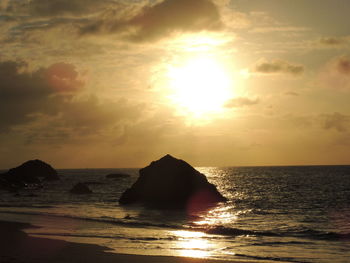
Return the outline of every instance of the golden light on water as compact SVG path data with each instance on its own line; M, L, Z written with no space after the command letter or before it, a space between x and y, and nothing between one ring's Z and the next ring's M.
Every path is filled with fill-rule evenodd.
M187 257L200 258L204 258L208 257L210 253L208 251L198 250L194 250L188 249L190 250L181 250L181 253L180 251L179 256Z
M179 238L178 246L179 248L179 256L189 257L204 258L209 256L210 254L210 249L214 248L213 247L213 244L209 243L208 240L202 238L206 236L206 234L201 232L185 231L181 230L183 231L170 231Z
M224 104L232 97L232 82L226 69L213 56L205 55L202 55L188 59L185 63L178 66L171 66L168 73L170 81L170 85L171 93L169 97L173 103L183 111L190 114L195 117L201 117L206 114L216 113L220 113L223 109Z
M184 238L197 238L205 236L205 233L192 231L180 230L178 231L171 231L171 233L175 234L177 236Z
M182 230L180 231L171 231L171 233L177 237L177 255L186 257L205 258L209 258L215 256L216 251L223 249L222 244L218 243L215 239L213 240L211 235L204 232L196 231L188 231ZM199 229L209 229L214 226L223 225L231 223L237 219L237 215L231 212L229 207L225 206L220 207L216 207L202 215L198 215L203 219L193 222L193 223L199 227Z
M232 211L230 211L230 207L226 206L220 206L212 209L207 212L202 218L203 219L194 222L196 225L203 226L221 225L229 223L236 220L237 218L237 214L232 213Z

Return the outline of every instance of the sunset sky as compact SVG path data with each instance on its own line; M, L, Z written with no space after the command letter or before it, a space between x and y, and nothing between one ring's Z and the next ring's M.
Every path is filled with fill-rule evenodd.
M342 164L350 164L350 30L349 26L350 2L346 0L151 0L0 0L0 168L11 168L29 159L39 158L59 168L116 167L142 167L168 153L185 160L195 166Z

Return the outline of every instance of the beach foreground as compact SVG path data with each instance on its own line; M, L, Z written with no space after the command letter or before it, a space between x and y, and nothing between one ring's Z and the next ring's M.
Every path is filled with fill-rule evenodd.
M30 263L34 262L37 263L45 262L52 263L61 263L65 262L76 263L80 262L89 263L94 263L98 262L103 263L123 263L121 262L156 263L160 262L169 263L211 263L234 262L238 263L238 261L224 261L208 259L190 258L181 257L161 256L130 255L113 253L109 252L107 248L102 246L89 244L76 243L59 240L43 238L32 237L23 232L22 229L36 227L31 224L5 221L0 221L0 262L5 263L23 262Z

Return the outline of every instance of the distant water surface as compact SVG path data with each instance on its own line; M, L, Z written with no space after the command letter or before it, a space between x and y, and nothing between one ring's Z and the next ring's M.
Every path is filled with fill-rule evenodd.
M0 192L0 219L27 221L43 227L34 229L28 229L27 232L39 236L49 236L73 241L95 243L109 247L121 253L186 256L225 259L254 260L258 262L275 262L350 263L350 166L294 166L290 167L197 167L230 200L206 211L199 212L166 210L158 211L135 206L129 207L120 207L117 201L122 192L137 179L139 169L87 169L59 170L62 182L53 182L38 190L24 190L17 194ZM93 195L71 195L68 190L77 182L88 182ZM110 173L130 173L130 178L109 179L104 176Z

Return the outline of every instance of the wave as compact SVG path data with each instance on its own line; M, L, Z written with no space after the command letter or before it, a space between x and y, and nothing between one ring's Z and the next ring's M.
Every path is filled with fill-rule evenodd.
M137 241L171 241L176 239L176 237L162 237L164 238L159 237L155 238L156 237L128 237L120 235L108 235L92 234L94 235L89 234L85 234L67 233L51 233L47 232L43 233L37 232L35 232L31 234L37 236L53 236L68 237L89 238L94 238L113 239Z
M323 231L311 229L306 229L304 230L292 233L291 232L291 236L296 237L305 237L313 239L330 240L350 240L350 233L340 233L329 231Z
M32 204L0 204L0 208L47 208L45 209L50 208L54 208L55 206L46 205Z
M183 227L178 225L173 224L156 223L141 221L133 221L129 219L121 219L106 217L95 218L89 217L85 217L69 215L56 214L52 213L40 212L15 211L7 210L2 210L0 213L24 215L43 216L63 218L71 219L75 220L88 221L103 223L106 223L116 225L121 225L129 227L155 227L160 228L179 229L183 229Z
M246 230L237 228L233 228L221 226L217 226L209 229L202 229L202 231L209 234L213 234L229 236L244 236L242 235L251 236L257 236L280 237L292 237L310 239L335 241L340 240L350 240L350 233L340 233L328 231L315 230L311 229L307 229L296 231L291 230L282 232Z
M285 262L302 263L312 263L309 261L303 261L287 257L278 257L260 256L249 255L243 254L235 253L235 256L245 258L259 260L267 260L272 261Z
M221 236L226 236L231 237L242 236L275 237L290 237L317 240L322 240L337 241L350 240L350 233L339 233L335 232L310 229L291 229L283 231L261 231L227 227L220 225L208 227L196 227L177 224L160 223L149 221L138 221L132 218L119 218L101 217L97 218L68 215L57 214L45 212L21 211L2 210L0 213L4 213L24 215L34 215L64 218L75 220L79 220L96 222L122 226L126 227L145 228L156 228L176 230L183 230L201 232L211 235L212 239L214 235Z
M279 234L273 232L265 231L258 231L241 229L237 228L233 228L221 226L215 226L217 227L212 227L208 229L202 229L204 233L211 234L221 235L230 236L240 236L244 235L249 236L247 235L254 236L279 236Z
M299 241L280 241L266 242L266 241L262 243L251 243L252 246L273 246L280 245L278 246L295 245L308 245L313 244L313 242Z

